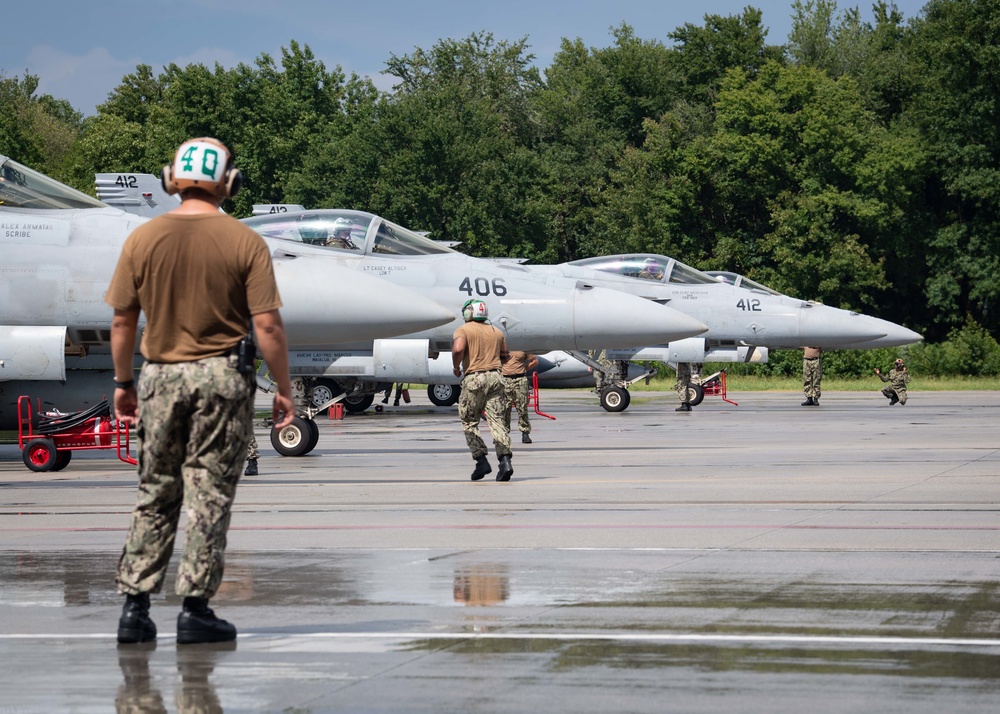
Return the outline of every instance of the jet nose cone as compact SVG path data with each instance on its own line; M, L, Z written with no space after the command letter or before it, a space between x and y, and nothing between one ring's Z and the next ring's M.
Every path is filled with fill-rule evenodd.
M899 325L884 320L880 320L886 330L886 335L877 341L887 343L881 346L900 346L919 342L923 340L922 336L914 331Z
M696 319L671 308L627 293L601 288L587 288L576 290L574 310L574 328L576 349L597 349L654 345L697 335L707 331L708 327Z
M884 333L883 336L857 345L856 348L869 349L902 346L922 341L923 337L919 333L897 324L878 318L865 316L866 320L877 326L880 331Z
M832 348L848 343L864 343L884 336L886 332L878 321L863 315L823 305L813 304L808 308L803 310L800 322L800 334L803 345Z
M289 343L293 345L326 345L384 338L426 330L453 321L456 314L439 304L409 289L340 266L332 261L301 257L291 260L274 260L274 270L283 304L281 312Z

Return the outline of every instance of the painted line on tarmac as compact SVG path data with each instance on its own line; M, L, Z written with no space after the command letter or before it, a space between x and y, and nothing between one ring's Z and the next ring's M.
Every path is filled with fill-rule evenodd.
M790 524L654 524L613 523L608 524L581 523L577 524L451 524L320 525L230 526L229 531L360 531L383 530L497 530L649 530L745 530L886 531L950 531L955 532L1000 531L1000 525L941 526L903 525L824 525ZM29 527L0 528L2 533L53 532L127 532L127 527Z
M525 640L562 642L607 641L627 643L725 643L744 644L835 645L901 647L971 647L1000 648L1000 639L869 636L771 635L656 633L537 633L533 632L513 633L481 632L463 633L416 632L357 632L282 633L245 633L238 635L238 640L369 640L373 639L409 641L416 640ZM0 641L99 640L115 640L116 634L9 634L0 634ZM171 640L176 638L176 633L159 633L157 640Z

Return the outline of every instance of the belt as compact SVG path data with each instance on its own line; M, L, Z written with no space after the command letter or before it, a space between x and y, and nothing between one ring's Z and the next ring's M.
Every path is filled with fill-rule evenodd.
M497 369L491 369L487 370L483 370L466 372L467 375L472 374L486 373L493 372L498 372L501 370Z
M521 378L526 377L526 373L520 373L522 374L504 375L502 375L506 378L511 379Z
M810 360L810 361L819 359L819 357L804 357L805 360Z

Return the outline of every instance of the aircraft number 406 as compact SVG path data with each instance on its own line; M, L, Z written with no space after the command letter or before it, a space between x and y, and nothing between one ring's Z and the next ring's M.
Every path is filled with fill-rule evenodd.
M495 278L477 277L475 278L465 277L459 286L459 290L471 296L474 293L480 296L487 296L491 295L500 296L505 296L508 292L506 287L502 278Z

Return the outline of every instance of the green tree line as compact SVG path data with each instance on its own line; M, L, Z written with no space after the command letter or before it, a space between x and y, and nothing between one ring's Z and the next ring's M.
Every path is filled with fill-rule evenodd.
M749 6L733 16L705 15L703 25L685 24L662 38L641 38L625 23L612 30L607 48L565 38L550 67L538 68L527 38L501 40L486 31L386 59L385 71L394 86L381 92L370 80L325 67L310 47L291 40L278 59L262 53L251 66L136 66L91 117L84 117L63 100L36 93L38 77L0 75L0 152L92 193L95 171L159 172L179 142L194 135L215 135L234 149L247 187L226 209L244 217L255 203L298 202L310 207L348 207L371 211L444 240L456 240L472 255L517 257L547 263L639 250L670 255L697 268L733 270L794 296L877 315L919 330L933 344L967 325L1000 335L1000 174L1000 3L996 0L930 0L917 17L905 18L893 3L874 3L872 23L863 21L857 8L839 9L834 0L800 0L793 5L792 29L784 44L768 44L761 11Z

